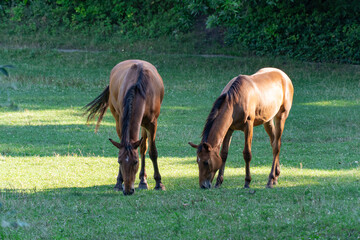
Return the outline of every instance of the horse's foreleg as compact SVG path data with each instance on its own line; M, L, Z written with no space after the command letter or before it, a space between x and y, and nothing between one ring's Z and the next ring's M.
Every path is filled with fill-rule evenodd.
M120 140L121 140L121 131L120 127L119 116L116 112L112 104L110 104L110 109L115 120L116 124L116 131ZM123 189L122 182L123 184L123 179L120 167L119 168L119 172L117 178L117 182L114 188L117 191L122 191Z
M123 187L122 182L123 184L123 179L121 171L121 167L119 167L119 173L117 178L117 182L115 186L114 185L114 190L119 191L123 191Z
M150 134L149 141L149 155L152 161L154 169L154 178L156 182L155 190L165 190L165 186L162 184L161 180L161 176L159 172L157 160L158 156L158 154L155 142L156 133L157 125L157 121L154 122L156 123L150 124L149 129L148 129Z
M275 137L272 145L273 149L273 162L270 174L269 175L269 179L267 185L268 189L273 187L273 185L277 184L277 181L280 174L280 167L279 158L281 143L281 137L283 132L286 119L286 114L284 113L279 116L275 116Z
M223 181L224 171L227 157L229 148L231 141L233 130L229 129L224 139L222 146L221 153L220 153L222 160L222 165L220 169L219 170L217 179L215 187L216 188L220 187Z
M245 171L246 169L245 183L244 188L249 188L250 186L251 179L250 168L250 163L252 156L251 152L251 148L253 133L253 122L250 120L248 120L244 130L245 140L245 144L244 148L243 155L245 162Z
M141 135L143 139L143 140L140 146L141 164L141 168L139 178L140 178L139 189L148 189L147 178L147 176L145 168L145 156L147 149L147 132L145 128L143 126L141 130Z

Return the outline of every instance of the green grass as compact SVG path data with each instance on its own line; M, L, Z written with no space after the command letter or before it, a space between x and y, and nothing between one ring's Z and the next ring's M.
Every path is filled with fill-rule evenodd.
M11 64L17 67L9 70L11 78L0 77L0 239L265 239L357 239L360 235L360 92L360 66L297 62L282 58L228 57L209 57L181 54L156 54L117 52L84 52L64 53L53 50L35 49L0 49L1 64ZM282 170L278 185L273 189L265 189L272 162L272 152L267 135L261 126L254 129L251 191L244 189L243 132L236 132L233 137L222 187L205 191L198 189L198 173L194 150L188 145L188 141L198 143L204 122L214 101L229 80L240 73L251 74L265 66L277 67L285 71L293 81L295 90L294 103L285 127L280 158ZM112 190L116 179L118 168L116 149L109 143L108 138L116 138L115 123L109 111L105 117L98 133L94 134L94 125L86 125L82 107L98 95L107 84L110 70L116 63L129 58L138 58L153 62L164 79L165 95L159 120L157 143L159 154L159 166L167 192L154 191L153 169L149 157L146 162L150 191L136 191L135 195L126 197Z

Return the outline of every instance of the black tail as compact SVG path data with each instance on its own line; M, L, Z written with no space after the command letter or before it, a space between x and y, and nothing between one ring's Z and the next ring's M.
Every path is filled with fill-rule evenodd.
M109 105L108 103L109 97L109 85L108 85L99 96L98 96L84 107L86 109L85 114L89 113L89 114L87 118L87 122L88 122L95 118L96 115L99 115L95 130L96 133L97 131L105 113Z

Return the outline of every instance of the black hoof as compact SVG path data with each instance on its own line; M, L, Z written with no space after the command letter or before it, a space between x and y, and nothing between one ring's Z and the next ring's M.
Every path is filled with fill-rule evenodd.
M122 184L117 184L114 186L114 190L117 191L123 191L123 189L124 189Z
M250 187L250 183L249 182L245 182L244 187L244 189L249 189Z
M249 189L249 194L255 194L256 191L252 189Z
M165 191L166 190L165 186L161 183L158 184L157 183L154 189L157 190L161 190Z
M273 188L275 184L276 186L277 182L277 179L269 179L268 184L267 182L266 188Z
M139 184L138 188L141 189L147 190L148 188L148 184L146 183L139 183Z

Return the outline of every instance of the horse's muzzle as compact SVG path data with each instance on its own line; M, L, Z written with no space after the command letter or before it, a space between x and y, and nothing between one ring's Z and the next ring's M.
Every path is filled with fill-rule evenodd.
M210 189L211 187L212 186L210 181L209 180L205 180L201 185L200 187L203 189Z
M125 195L130 195L134 194L135 190L134 188L130 189L129 191L125 191L124 189L123 193Z

